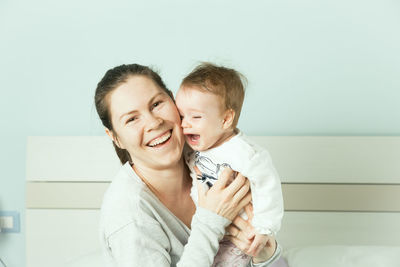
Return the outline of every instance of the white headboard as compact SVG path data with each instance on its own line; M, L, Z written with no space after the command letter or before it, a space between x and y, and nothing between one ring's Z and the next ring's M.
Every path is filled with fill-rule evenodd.
M400 245L400 232L397 228L400 224L400 137L296 137L264 137L258 136L253 139L268 149L275 165L281 177L286 211L278 240L286 248L298 246L317 245ZM93 266L100 266L101 259L97 258L98 244L97 227L102 196L108 184L116 173L120 165L108 137L29 137L27 150L26 235L27 267L66 266L92 266L77 259L92 259Z

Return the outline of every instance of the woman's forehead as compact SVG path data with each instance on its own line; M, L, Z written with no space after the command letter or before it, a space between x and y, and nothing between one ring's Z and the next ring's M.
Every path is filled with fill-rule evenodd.
M161 94L163 94L163 90L156 85L152 80L146 77L142 76L134 76L129 78L126 82L120 85L114 90L111 93L109 101L112 114L118 116L131 111L145 107L147 107L149 102L156 97Z
M134 75L136 76L131 76L123 83L119 85L116 89L122 88L126 90L126 92L128 92L132 94L143 94L145 95L150 93L150 94L155 91L161 91L162 89L151 79L145 76L141 75Z

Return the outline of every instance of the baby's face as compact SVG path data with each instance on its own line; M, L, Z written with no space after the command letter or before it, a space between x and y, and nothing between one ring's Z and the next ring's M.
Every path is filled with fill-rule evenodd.
M221 97L206 91L193 87L187 87L180 88L176 96L176 104L182 120L182 126L186 141L194 150L203 151L219 145L227 131L223 128L224 116L224 110Z

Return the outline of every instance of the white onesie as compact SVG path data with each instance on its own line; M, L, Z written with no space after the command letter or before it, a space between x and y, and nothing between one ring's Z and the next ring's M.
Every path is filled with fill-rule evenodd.
M280 179L273 165L268 151L251 141L243 133L239 132L238 134L219 146L202 152L194 151L185 152L185 160L191 171L191 176L194 180L199 179L204 183L210 186L216 181L219 174L225 167L229 167L235 171L239 172L250 180L254 216L252 222L252 224L258 234L276 235L280 228L284 210ZM191 196L197 205L198 198L197 183L193 181ZM202 172L202 176L197 176L194 167L195 165Z

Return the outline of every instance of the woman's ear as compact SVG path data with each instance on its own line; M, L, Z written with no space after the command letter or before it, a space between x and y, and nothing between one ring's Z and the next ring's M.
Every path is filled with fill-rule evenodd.
M109 137L114 143L117 146L121 149L124 149L119 142L117 137L114 135L113 131L112 131L107 128L105 128L105 131L106 133Z
M228 129L233 125L233 123L235 116L235 111L233 109L230 109L226 110L224 115L223 122L223 129L227 130Z

